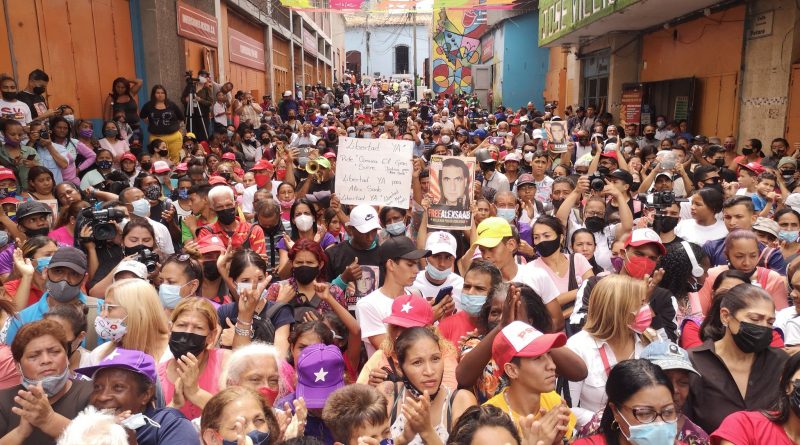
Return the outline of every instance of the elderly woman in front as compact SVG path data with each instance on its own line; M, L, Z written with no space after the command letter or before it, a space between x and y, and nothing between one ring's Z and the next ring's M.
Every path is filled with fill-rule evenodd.
M22 384L0 391L0 444L32 444L43 445L54 444L69 423L86 406L93 387L91 382L70 379L66 346L67 337L62 325L53 320L44 319L23 325L17 333L11 346L12 355L22 373Z

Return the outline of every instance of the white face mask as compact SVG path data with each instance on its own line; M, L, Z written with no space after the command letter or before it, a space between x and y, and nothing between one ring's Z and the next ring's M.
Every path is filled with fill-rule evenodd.
M300 231L305 232L312 229L314 220L312 216L308 215L299 215L294 219L295 225Z

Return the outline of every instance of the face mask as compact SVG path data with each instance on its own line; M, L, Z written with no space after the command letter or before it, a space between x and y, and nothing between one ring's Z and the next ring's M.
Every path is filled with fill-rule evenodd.
M655 138L655 133L645 133L644 135L647 140L654 140Z
M258 188L263 188L270 180L270 175L268 174L255 174L254 177L255 182Z
M256 430L254 430L247 433L247 437L249 438L253 445L266 445L269 441L270 432L263 432ZM222 440L222 445L237 445L239 442L235 440L233 441L226 440Z
M444 271L440 270L434 267L429 261L426 266L426 271L429 276L433 279L439 281L446 280L452 272L451 269L444 270Z
M653 229L659 233L667 233L673 231L677 225L680 219L678 217L664 216L660 217L656 220L657 224L654 222Z
M386 231L390 234L394 236L398 236L404 234L406 230L406 225L402 222L397 222L395 223L391 223L386 226Z
M145 197L150 200L158 200L161 195L161 186L157 184L154 184L147 187L144 191Z
M217 217L220 223L224 225L230 225L235 221L236 217L236 207L221 210L216 212Z
M294 223L298 230L302 232L306 232L312 229L314 221L313 217L309 215L300 215L294 218Z
M45 285L48 295L53 297L58 302L64 303L72 301L77 298L80 292L80 285L72 286L65 280L54 282L48 278Z
M93 129L89 128L89 129L78 130L78 135L83 138L91 138L93 135Z
M585 219L585 225L588 230L594 233L600 232L604 229L605 225L605 219L602 217L596 216L592 216Z
M620 257L612 257L611 256L610 261L615 272L618 273L621 271L624 264L624 258Z
M44 271L45 268L47 268L50 262L52 257L48 256L49 257L44 257L37 259L36 260L36 271L40 273Z
M150 171L150 170L152 167L152 162L147 162L146 160L145 162L141 162L140 165L142 171Z
M292 274L296 281L302 285L307 285L314 281L317 277L319 275L319 271L318 267L310 266L299 266L292 269Z
M732 335L734 341L741 351L745 353L755 353L760 352L769 347L773 337L772 328L758 325L747 322L739 321L740 327L738 332Z
M189 189L187 188L179 188L177 192L177 196L179 200L184 200L189 199Z
M515 217L516 219L516 209L512 208L498 208L497 211L497 216L502 218L506 220L507 222L512 223L514 219Z
M660 120L656 122L657 127L659 128L663 128L665 126L665 122Z
M284 180L287 173L287 170L285 169L277 169L276 172L276 179L280 181L282 181Z
M6 146L11 147L13 148L18 147L22 144L21 143L20 141L16 141L6 138L5 143Z
M17 92L5 92L5 91L1 93L3 100L10 101L15 101L17 98Z
M498 131L497 134L498 137L504 137L508 135L508 132L502 131Z
M127 326L124 319L112 319L100 316L95 317L95 331L99 337L107 341L117 342L120 341L127 332Z
M107 170L112 168L112 161L108 160L101 160L96 162L99 169L103 170Z
M272 406L277 398L278 390L270 388L265 386L258 388L258 392L265 398L269 406Z
M126 419L120 422L121 425L131 430L136 430L148 424L153 427L157 428L161 428L161 425L148 417L141 413L132 414L132 415Z
M643 279L645 275L652 274L656 266L656 262L646 257L641 257L637 256L631 257L626 253L626 257L625 268L629 276L639 279Z
M24 232L28 238L31 238L37 236L46 236L48 235L50 230L47 226L43 228L35 229L23 229Z
M215 261L211 260L212 261L207 261L203 262L203 276L209 280L214 281L220 278L220 274Z
M282 200L279 200L279 204L282 210L289 210L292 206L295 200L293 199L291 200L286 201Z
M179 285L167 284L161 284L158 291L158 294L163 306L168 309L173 309L177 305L181 298L180 292L183 287Z
M628 441L633 445L671 445L675 442L675 438L677 434L677 422L670 423L661 421L631 426L620 412L621 416L629 428L629 436L625 436Z
M372 137L372 133L370 132L365 132L363 133L362 134L363 138L370 138Z
M33 94L37 95L41 95L46 91L45 87L39 86L32 88L32 90Z
M754 149L750 148L743 148L742 150L742 154L746 156L752 155L754 153Z
M525 162L529 163L532 161L533 157L533 152L526 152L523 156Z
M629 328L638 334L642 334L650 325L653 318L651 309L649 305L643 305L640 309L636 315L633 322L629 326Z
M103 132L104 137L109 138L113 138L117 137L118 133L119 132L115 129L104 129Z
M670 130L666 132L666 136L668 139L672 139L675 135L675 132L671 130Z
M800 233L799 231L779 231L778 234L778 238L783 241L790 243L796 242Z
M558 251L560 247L560 239L555 239L553 240L542 241L535 244L534 247L537 253L542 257L548 257L552 255Z
M463 310L468 314L472 316L478 316L487 298L487 295L477 295L461 294L461 305Z
M228 138L232 138L234 134L234 132L229 130L228 129L227 134Z
M190 352L197 357L201 353L205 350L207 337L205 336L188 332L171 332L168 345L171 352L176 360Z
M348 137L353 138L356 136L356 133L350 132L352 133L348 133Z
M63 118L71 125L73 125L75 120L74 115L64 115Z
M208 79L204 76L198 76L198 83L203 84L205 84L207 80Z
M137 216L146 218L150 216L150 206L149 202L145 197L135 201L131 204L133 208L133 213Z
M714 166L718 168L720 168L724 166L724 158L719 158L714 160Z
M785 182L792 182L793 178L794 178L794 174L783 174L782 176Z
M38 380L28 379L23 373L21 384L27 390L41 383L43 390L48 397L52 397L61 391L69 380L70 374L70 370L68 365L60 375L48 376Z

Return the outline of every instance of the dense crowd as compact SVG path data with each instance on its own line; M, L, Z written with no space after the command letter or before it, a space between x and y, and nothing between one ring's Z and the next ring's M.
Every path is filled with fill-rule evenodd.
M141 81L118 77L107 94L102 124L76 115L71 105L48 103L48 73L35 69L23 84L1 75L0 222L0 445L11 444L346 444L670 445L800 443L800 294L800 199L799 148L776 136L767 147L755 137L740 145L732 135L692 135L687 122L656 116L653 124L615 124L614 115L594 107L483 108L475 95L415 95L410 80L345 78L330 87L297 85L276 101L217 83L203 70L174 101L162 85L152 86L147 103L138 103ZM406 207L343 203L336 191L338 145L355 139L403 140L411 150L411 188ZM471 212L467 230L430 228L430 210L438 205ZM434 173L432 159L456 159Z

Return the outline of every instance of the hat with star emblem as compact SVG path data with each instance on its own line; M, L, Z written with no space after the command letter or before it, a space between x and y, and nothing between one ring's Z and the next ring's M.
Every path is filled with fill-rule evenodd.
M391 315L383 319L383 323L395 325L405 328L431 326L434 321L434 315L431 305L425 298L411 294L406 294L395 298L392 304L392 308Z
M329 395L337 389L344 387L344 378L345 366L342 354L338 347L334 345L314 344L304 348L297 360L297 385L295 394L296 398L304 398L307 408L323 408Z

